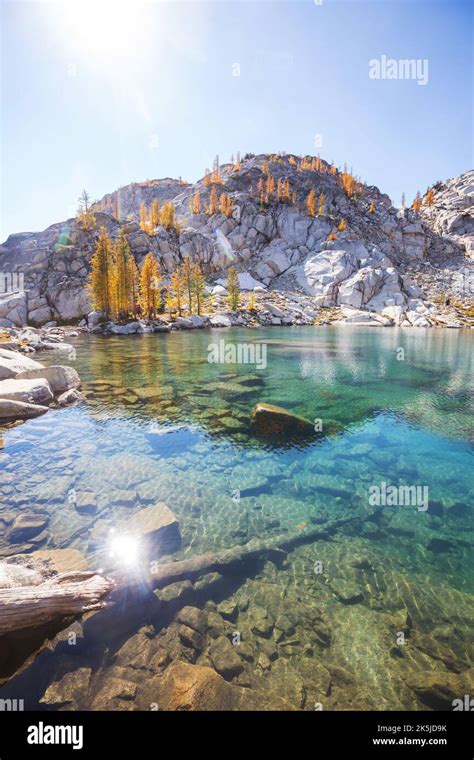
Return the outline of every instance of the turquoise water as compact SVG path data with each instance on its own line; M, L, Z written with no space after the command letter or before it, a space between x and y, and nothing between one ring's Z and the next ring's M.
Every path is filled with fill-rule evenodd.
M74 548L84 553L93 569L103 568L105 554L101 541L105 530L151 504L162 501L172 509L180 524L182 543L177 559L245 544L249 541L306 532L334 518L355 518L323 539L303 542L280 563L269 559L260 566L241 567L238 582L211 578L208 593L203 586L190 603L213 614L222 601L249 599L232 619L230 631L242 630L252 653L243 673L226 680L267 696L271 707L282 698L298 709L313 709L314 700L323 700L326 709L421 709L427 706L410 680L418 673L464 673L472 663L472 557L474 482L472 463L472 333L466 332L336 327L210 331L106 338L77 338L75 366L83 381L84 401L4 432L0 456L3 532L0 543L2 556L41 549ZM309 440L271 440L255 438L249 427L250 411L258 401L275 404L322 423L322 433ZM267 350L265 370L252 365L209 364L208 344L221 340L236 344L257 342ZM383 485L418 487L428 498L406 506L370 504L371 487ZM298 644L287 644L275 627L269 639L253 632L252 620L264 606L274 623L279 615L291 615ZM93 658L93 684L71 706L95 707L114 667L105 655ZM43 531L20 544L9 541L9 526L18 513L44 517ZM130 640L151 617L145 607L120 613ZM46 687L32 664L21 677L34 706ZM162 604L171 604L167 627L151 618L155 630L150 643L172 636L177 601L162 598ZM79 513L70 493L94 493L99 507L97 513ZM396 644L396 618L409 613L408 645ZM331 643L321 639L307 612L317 608ZM92 636L90 646L83 645L78 665L89 667L97 641ZM332 676L332 686L321 693L315 671L321 666ZM192 662L212 666L208 648L203 645ZM51 681L57 679L55 654L47 654ZM144 709L139 694L126 708ZM124 709L113 695L105 708ZM90 620L97 634L101 612ZM282 680L280 659L289 671ZM173 649L179 660L189 656ZM349 675L341 683L340 668Z

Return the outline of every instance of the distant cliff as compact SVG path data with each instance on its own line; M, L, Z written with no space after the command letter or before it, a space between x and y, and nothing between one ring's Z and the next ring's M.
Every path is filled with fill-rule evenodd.
M409 208L400 212L378 188L358 184L320 159L270 154L247 157L240 166L222 165L216 175L191 184L169 178L128 185L108 195L93 206L94 226L86 231L75 218L48 227L44 232L12 234L0 248L0 272L24 274L24 289L18 293L0 295L0 325L9 326L26 322L43 323L54 318L72 320L83 316L90 308L86 288L90 260L101 225L114 237L124 228L138 265L149 250L155 254L163 271L168 274L186 256L199 261L209 280L222 275L230 262L271 289L307 293L318 307L338 305L377 312L394 307L397 320L408 314L409 324L423 324L427 306L420 284L424 286L423 271L438 266L441 272L462 271L463 275L438 282L435 273L429 275L435 293L466 299L474 249L474 172L468 172L435 188L433 206L423 205L419 214ZM158 226L145 233L138 224L143 203L149 213L154 198L162 205L172 200L179 223L179 232ZM231 213L207 213L212 189L219 202L223 193L231 202ZM190 204L198 193L201 213L191 213ZM310 213L308 195L314 190L315 216Z

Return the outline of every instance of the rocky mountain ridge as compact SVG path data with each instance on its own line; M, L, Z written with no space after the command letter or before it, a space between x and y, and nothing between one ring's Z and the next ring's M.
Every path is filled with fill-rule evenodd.
M317 170L313 159L267 154L246 157L238 167L228 164L219 167L216 184L206 176L193 185L170 179L135 183L107 196L93 206L95 225L85 230L79 218L53 225L41 232L12 234L0 248L0 271L13 279L23 276L15 292L0 294L0 326L7 327L48 322L53 319L68 321L80 319L91 308L86 289L91 257L101 225L113 239L124 229L138 265L149 251L153 251L165 275L187 256L200 262L211 287L219 277L225 281L227 267L232 263L247 280L272 293L308 295L316 310L339 307L344 319L352 321L378 314L393 324L426 326L439 323L457 325L460 314L453 311L454 302L468 309L472 297L474 236L474 174L472 170L437 187L432 206L423 205L419 214L411 209L396 209L378 188L357 184L348 195L343 185L343 174L318 158ZM160 225L145 233L138 222L142 202L149 207L155 197L161 205L172 200L179 223L179 232ZM231 213L191 213L189 205L198 192L202 209L207 209L212 188L232 199ZM307 198L312 189L317 197L325 196L321 215L308 215ZM290 197L278 198L277 187L287 181L291 191ZM263 197L269 176L271 191ZM343 219L346 229L337 229Z

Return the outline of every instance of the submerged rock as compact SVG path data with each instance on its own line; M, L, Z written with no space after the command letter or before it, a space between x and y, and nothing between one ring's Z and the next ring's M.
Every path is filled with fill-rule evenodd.
M59 680L52 683L48 687L40 700L41 704L56 706L66 705L72 703L76 706L81 697L86 697L89 687L92 672L90 668L79 668L76 670L65 673Z
M244 668L241 660L236 651L237 647L232 644L229 639L224 636L220 636L211 643L209 654L212 663L216 671L226 679L230 679L242 672Z
M34 515L20 515L15 520L7 535L8 539L11 543L21 543L34 537L41 533L48 524L48 519L46 516Z
M166 504L160 502L142 510L132 517L130 523L127 523L127 527L133 531L142 534L152 549L158 549L163 553L171 553L175 551L180 547L181 541L181 537L178 520L172 511Z
M315 435L314 425L310 421L283 408L265 403L257 403L252 411L251 418L251 428L254 433L268 437L291 436L297 435L306 436Z

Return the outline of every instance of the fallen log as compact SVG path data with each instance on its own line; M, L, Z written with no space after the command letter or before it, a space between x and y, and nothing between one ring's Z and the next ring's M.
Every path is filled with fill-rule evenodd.
M0 588L0 635L16 631L40 626L60 618L75 617L91 610L96 610L105 606L104 597L109 594L115 584L112 579L90 572L69 572L56 575L41 582L36 578L35 582L29 585ZM0 563L0 578L3 572L12 567L6 563Z
M234 564L253 559L262 559L267 555L284 553L302 544L327 537L327 535L335 530L341 525L360 519L360 516L352 516L326 522L313 529L288 535L283 535L266 539L253 539L246 544L218 552L210 552L183 560L167 563L158 568L151 574L150 583L153 588L161 588L172 583L183 580L193 580L209 572L223 572Z

